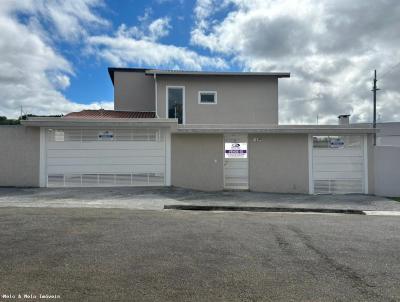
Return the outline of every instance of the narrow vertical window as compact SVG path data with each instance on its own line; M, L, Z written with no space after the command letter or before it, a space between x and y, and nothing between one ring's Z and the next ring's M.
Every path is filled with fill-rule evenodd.
M167 91L168 103L168 118L177 118L179 124L183 124L183 113L184 91L183 87L168 87Z

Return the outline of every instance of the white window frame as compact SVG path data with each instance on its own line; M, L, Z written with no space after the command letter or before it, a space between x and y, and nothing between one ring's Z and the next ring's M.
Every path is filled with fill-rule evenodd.
M39 187L47 187L48 185L47 172L47 142L49 134L48 133L48 128L45 128L41 127L40 130L40 146L39 167Z
M168 111L169 104L168 91L169 88L179 88L183 90L183 100L182 109L183 113L182 120L182 124L185 124L186 122L186 117L185 102L186 104L185 98L186 100L185 93L185 86L171 86L167 85L166 88L165 101L166 99L165 115L167 119L169 118Z
M199 91L198 94L198 104L207 105L213 105L217 104L217 91ZM201 102L201 94L213 94L214 96L214 102L211 103L207 102Z
M314 135L310 134L308 136L308 163L309 181L309 194L314 194L314 184L313 165L313 136Z
M362 145L364 149L363 151L364 163L364 192L365 194L369 194L369 180L368 173L369 175L368 168L368 136L365 134L363 137L363 141Z

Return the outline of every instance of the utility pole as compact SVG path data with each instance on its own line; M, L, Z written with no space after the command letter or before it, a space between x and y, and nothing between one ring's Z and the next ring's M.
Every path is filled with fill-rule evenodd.
M378 88L377 87L377 73L375 69L374 74L373 87L372 92L373 90L373 128L376 129L376 92L380 89ZM376 133L374 133L374 145L376 145Z

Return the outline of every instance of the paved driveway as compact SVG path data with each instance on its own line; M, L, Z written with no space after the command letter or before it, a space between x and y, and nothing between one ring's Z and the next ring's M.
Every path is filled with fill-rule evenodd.
M60 301L282 301L397 301L400 296L400 263L399 259L400 241L400 220L396 217L387 217L352 215L302 215L294 214L156 211L143 211L116 209L14 208L1 208L0 213L0 294L60 295Z
M204 192L174 188L143 188L120 187L116 188L65 188L60 189L42 188L21 189L17 188L0 188L0 207L16 206L21 207L62 207L119 208L161 210L164 205L178 204L211 205L246 206L277 207L347 209L381 211L400 211L400 203L386 198L366 195L313 195L291 194L279 194L248 192Z

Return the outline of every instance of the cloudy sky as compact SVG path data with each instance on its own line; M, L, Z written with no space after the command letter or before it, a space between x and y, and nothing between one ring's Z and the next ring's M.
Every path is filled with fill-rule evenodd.
M261 71L290 71L292 78L280 80L280 123L315 123L318 115L320 123L335 123L337 114L351 113L353 122L370 121L372 114L372 95L371 90L373 70L377 68L380 90L378 94L378 117L380 121L400 121L400 1L396 0L299 0L295 1L243 0L200 0L196 1L176 0L119 1L95 0L0 0L0 115L18 117L22 105L25 113L42 114L57 114L89 108L112 108L113 88L106 67L150 67L195 70Z

